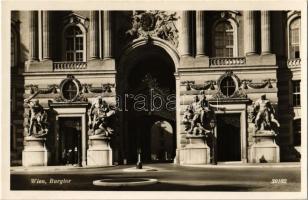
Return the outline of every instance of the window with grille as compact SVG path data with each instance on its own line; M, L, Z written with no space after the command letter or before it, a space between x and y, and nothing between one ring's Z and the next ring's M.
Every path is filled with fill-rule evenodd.
M236 86L234 81L232 77L228 76L222 80L220 85L220 89L223 94L228 97L233 95L236 89Z
M220 22L215 26L214 35L214 47L213 51L214 57L233 57L234 47L234 31L232 26L230 22L228 21L222 21L224 22Z
M298 81L294 81L292 82L293 98L293 106L299 106L301 105L300 96L300 80L296 80Z
M84 35L80 28L77 26L70 26L65 32L65 55L66 61L68 61L79 62L84 61Z
M300 58L300 23L300 18L298 18L294 20L290 23L289 30L289 54L290 58Z

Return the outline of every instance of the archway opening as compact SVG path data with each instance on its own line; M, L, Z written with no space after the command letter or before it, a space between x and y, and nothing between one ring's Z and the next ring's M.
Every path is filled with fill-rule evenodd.
M124 157L127 159L128 163L135 163L137 160L138 152L141 152L141 157L143 162L171 162L175 155L176 142L175 123L175 76L174 78L175 67L174 62L166 51L158 46L150 45L145 45L132 52L125 68L124 84L125 90L122 97L125 98L124 127L124 141L125 145L124 149L125 153ZM158 132L160 124L168 124L169 135L162 126ZM160 142L160 147L156 146Z

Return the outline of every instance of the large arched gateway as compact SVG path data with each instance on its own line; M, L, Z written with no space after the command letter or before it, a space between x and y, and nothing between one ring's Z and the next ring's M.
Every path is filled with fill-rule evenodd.
M175 78L174 74L176 69L174 61L170 55L164 48L159 46L165 45L161 41L157 40L148 41L148 43L144 44L145 40L139 40L129 47L135 46L132 48L127 48L126 53L121 59L118 71L117 84L121 93L118 99L119 106L121 114L121 126L122 155L124 161L131 162L136 162L137 158L137 151L141 152L143 161L150 162L160 162L171 161L175 158L176 138L176 93Z

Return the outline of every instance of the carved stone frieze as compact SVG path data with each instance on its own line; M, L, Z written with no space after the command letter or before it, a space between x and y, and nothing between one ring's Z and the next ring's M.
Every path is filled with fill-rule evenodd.
M116 87L115 86L115 84L108 83L104 83L100 86L102 87L93 87L92 84L83 84L82 87L82 92L85 93L110 93L112 92L112 88Z
M179 38L178 30L174 22L180 17L176 17L176 12L171 13L166 11L134 11L132 18L132 22L131 20L132 25L131 29L130 29L125 32L128 37L131 40L139 38L145 38L149 40L154 37L160 38L169 42L176 47L178 46L178 36Z
M241 84L241 88L246 89L252 88L253 89L261 89L266 87L269 88L273 88L272 83L276 81L276 79L266 79L261 82L257 83L252 82L252 80L249 80L246 79L242 80Z
M186 91L188 91L192 89L197 90L215 90L215 85L217 84L216 81L212 80L208 80L210 81L205 81L205 83L203 84L195 84L195 81L182 81L181 83L182 85L186 85Z

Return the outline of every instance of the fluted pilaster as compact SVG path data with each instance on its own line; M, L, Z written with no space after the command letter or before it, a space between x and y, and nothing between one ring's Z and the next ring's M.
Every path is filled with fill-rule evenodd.
M271 53L270 44L270 12L268 11L261 11L261 50L262 54L267 54Z
M251 55L256 54L255 36L255 25L254 12L252 11L244 11L244 34L245 50L245 54L247 55Z
M203 11L196 11L196 56L204 56L205 54L205 27L204 20L205 12Z
M38 60L38 11L30 11L29 20L29 34L30 32L29 45L30 50L29 53L29 59L30 61L34 61Z
M103 32L103 57L106 58L111 58L113 57L112 52L112 18L111 16L112 12L110 11L104 11L103 14L103 27L104 25Z
M92 59L96 59L99 58L99 15L98 11L90 11L90 54L89 52L91 60Z
M181 36L180 43L180 52L181 56L191 56L191 48L190 30L191 26L190 21L190 12L188 11L182 11L181 16L182 14L181 21L181 33L180 38Z
M51 38L51 16L50 18L51 12L49 11L43 11L43 45L43 58L44 60L48 60L51 59L51 43L52 45Z

